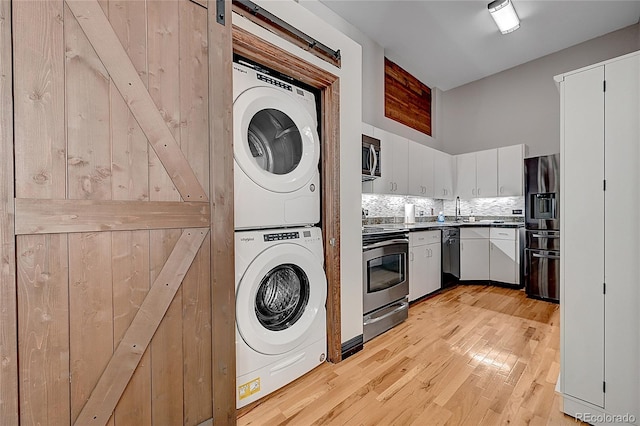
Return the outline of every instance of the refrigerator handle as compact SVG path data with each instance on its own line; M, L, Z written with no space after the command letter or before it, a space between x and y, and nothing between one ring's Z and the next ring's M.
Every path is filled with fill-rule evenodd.
M539 258L550 259L559 260L560 258L560 256L556 255L546 255L535 253L531 255L534 256L532 257Z

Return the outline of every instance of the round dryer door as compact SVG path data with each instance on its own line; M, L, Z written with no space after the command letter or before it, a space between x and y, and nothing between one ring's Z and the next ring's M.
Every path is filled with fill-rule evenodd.
M268 87L257 87L245 91L235 100L233 109L234 133L234 158L242 170L253 182L269 191L284 193L296 191L304 186L318 171L319 152L320 148L314 120L303 106L291 96L277 89Z
M236 320L238 329L244 341L254 350L260 353L274 355L287 352L298 346L307 338L310 331L320 323L325 325L326 276L319 260L307 249L296 244L285 243L273 246L262 252L249 266L238 284L236 295Z

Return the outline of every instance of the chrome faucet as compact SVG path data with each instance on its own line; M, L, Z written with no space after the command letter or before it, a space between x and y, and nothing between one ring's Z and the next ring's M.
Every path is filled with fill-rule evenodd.
M459 221L460 209L460 197L458 196L456 197L455 214L455 221L457 222Z

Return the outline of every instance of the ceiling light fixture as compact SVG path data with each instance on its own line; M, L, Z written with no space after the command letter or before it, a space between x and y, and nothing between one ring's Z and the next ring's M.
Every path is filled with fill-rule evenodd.
M491 15L502 34L506 34L517 30L520 26L520 21L511 1L512 0L496 0L488 4L488 9Z

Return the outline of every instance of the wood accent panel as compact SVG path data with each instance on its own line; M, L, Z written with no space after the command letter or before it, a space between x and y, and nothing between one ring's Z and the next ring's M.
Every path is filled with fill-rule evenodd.
M16 235L29 234L39 234L85 232L135 230L154 229L198 228L209 224L210 216L210 204L200 202L154 202L132 201L69 200L15 199L16 220L15 231Z
M233 226L234 217L232 107L233 103L232 90L232 48L231 1L227 0L225 4L225 27L216 22L216 11L214 7L208 8L209 82L209 132L210 154L211 222L211 297L213 309L212 314L212 352L213 400L213 423L220 425L236 425L236 398L235 309L235 282L234 231Z
M128 328L80 414L75 422L76 425L99 424L106 425L118 401L165 314L208 232L208 228L197 229L184 231L151 288L129 328Z
M20 70L14 74L15 151L15 196L21 198L66 198L66 164L64 63L63 0L33 2L12 1L13 17L14 22L35 23L30 25L20 25L13 27L13 62L14 70ZM25 141L38 141L38 143L25 143Z
M69 199L111 199L111 156L109 92L110 88L109 75L70 9L65 6L64 32L67 54L65 58L65 103L67 131L67 193ZM96 2L96 7L102 13L100 6Z
M559 305L527 298L523 291L482 285L457 287L410 306L408 321L366 343L364 349L339 364L324 364L292 383L264 398L251 411L243 413L238 419L238 425L263 424L321 425L330 424L402 425L447 424L492 425L505 424L576 425L576 420L563 414L559 409L560 397L554 391L559 369Z
M340 257L340 239L334 237L340 235L340 223L339 219L340 203L340 144L326 142L331 141L339 141L340 122L339 117L339 80L335 80L332 84L324 89L322 104L328 106L323 115L323 143L324 147L322 153L322 200L323 212L322 219L323 239L327 280L328 284L327 299L327 340L328 360L335 363L340 362L342 358L341 343L341 333L335 330L341 330L341 295L340 286L341 280Z
M337 77L331 73L321 69L262 39L242 28L237 26L233 26L233 51L244 57L254 60L268 67L281 72L300 81L304 82L318 89L322 89L331 85L337 80Z
M432 135L431 108L431 89L402 68L385 57L385 116L430 136Z
M183 366L183 424L194 425L212 417L213 388L212 383L212 329L211 274L209 263L211 257L210 236L207 236L202 246L182 284L182 304L181 311L183 336L192 336L182 340ZM211 194L209 178L210 170L210 143L202 143L209 140L209 106L205 96L209 91L207 21L207 10L195 3L184 1L179 4L180 52L179 70L180 80L180 138L181 148L196 176L207 194ZM209 228L211 221L210 205L207 201L207 221L200 226Z
M16 328L17 318L16 266L15 261L16 250L14 232L14 200L13 133L13 100L12 50L11 37L12 28L11 15L11 1L0 0L0 77L0 137L0 303L0 361L0 413L0 425L18 425L18 337Z
M338 56L333 56L321 49L314 42L310 44L308 40L313 40L313 39L297 29L298 33L282 25L282 21L276 22L280 19L273 20L268 17L255 13L260 11L261 8L257 6L253 9L237 1L233 1L233 12L253 22L298 47L306 51L338 68L341 68L341 59L338 51Z
M113 316L111 252L111 235L107 233L79 233L69 235L69 305L70 370L71 384L71 419L74 424L89 424L75 422L113 352Z
M143 132L114 83L110 80L110 126L112 153L112 200L149 201L149 144ZM113 307L113 348L118 346L149 290L151 284L149 263L150 239L148 231L111 232ZM145 2L118 1L110 0L108 4L108 14L111 25L143 83L148 87L147 59L146 8ZM115 424L133 424L143 426L151 426L151 351L147 349L117 405L113 415ZM122 208L125 212L136 204L123 204Z
M150 246L149 231L125 231L111 233L112 245L111 249L113 270L113 347L118 347L136 315L139 308L143 303L150 287L150 277L149 258ZM138 426L151 426L152 422L151 411L152 404L151 393L151 362L150 351L147 347L112 416L117 424L130 424Z
M69 319L68 266L67 262L68 244L66 235L40 235L17 237L18 301L19 320L18 324L20 396L20 424L70 424L69 359Z
M110 81L110 126L112 153L111 182L111 198L115 200L126 200L149 201L149 196L149 145L146 137L124 99L113 82ZM112 0L109 3L109 17L112 27L144 85L148 87L147 57L146 4L142 1Z
M76 214L87 205L122 208L114 214L131 220L139 207L155 216L158 210L199 208L195 202L179 203L181 197L154 151L148 149L147 138L133 113L141 104L121 92L113 80L129 66L153 101L151 106L175 141L185 167L205 194L211 182L209 139L209 94L224 88L225 115L218 115L217 129L230 129L231 28L223 28L226 39L218 32L207 33L208 11L194 2L132 2L116 0L74 3L69 7L90 7L113 32L122 62L116 66L98 56L70 10L62 0L42 2L12 2L14 15L25 25L12 29L15 55L17 106L13 111L20 138L15 138L16 166L15 174L16 192L6 199L15 204L15 197L40 209L48 204L54 216L59 213L58 202ZM160 230L164 225L148 224L140 231L113 231L121 228L81 229L86 232L18 236L20 270L18 274L19 352L19 399L21 422L39 424L70 424L94 387L103 366L120 342L149 290L150 281L157 276L187 221L177 221L179 214L172 217L172 229ZM227 317L223 326L234 344L234 309L217 312L220 299L211 296L210 275L222 272L219 288L234 296L233 250L206 240L197 254L153 339L153 354L147 349L107 423L151 425L152 418L168 424L194 424L213 414L214 392L230 394L229 401L221 400L219 409L235 414L234 385L228 380L213 384L211 351L216 351L225 376L234 378L235 355L211 342L223 333L211 326L212 318ZM228 206L225 224L221 220L213 229L227 228L233 242L232 162L231 137L216 140L231 156L216 159L218 181L219 197L215 204L204 196L198 225L212 227L211 206ZM220 56L230 58L216 69L216 78L223 83L215 89L207 88L209 76L209 41ZM223 252L215 270L210 265L213 246ZM28 215L35 213L21 205L18 215ZM109 216L101 225L114 219L104 210L92 214ZM89 26L86 14L79 22ZM2 386L10 384L2 374ZM16 320L6 323L16 327Z
M233 48L236 53L281 72L307 84L322 90L322 106L323 132L321 144L322 182L322 208L321 217L323 232L323 241L325 253L325 270L327 274L328 289L327 296L327 316L328 342L328 360L335 363L341 362L341 352L340 249L340 195L339 191L340 173L339 154L340 150L339 127L339 79L331 73L320 69L239 27L233 26Z
M189 0L192 2L202 7L206 8L208 7L207 0Z
M147 2L148 22L147 28L148 48L149 92L154 103L162 115L174 139L179 145L181 135L179 127L181 122L180 95L179 37L180 29L179 6L177 2ZM163 419L168 424L180 424L183 420L184 384L183 379L183 361L182 286L176 294L151 343L152 419ZM179 201L180 197L171 181L170 173L162 167L159 157L156 152L150 152L150 185L152 189L150 196L151 201ZM180 236L180 230L157 230L151 232L151 250L150 259L151 279L155 280Z
M65 0L67 4L78 21L94 49L102 61L115 85L123 96L146 135L151 145L163 164L184 200L193 201L203 201L207 199L206 193L192 171L178 144L166 125L165 120L158 110L145 86L133 66L119 40L97 1L93 0Z
M17 22L34 24L13 26L14 111L15 193L17 197L49 199L66 197L66 132L65 115L63 1L29 2L12 1L12 19ZM66 235L18 236L16 242L18 322L12 325L18 327L19 369L19 410L20 422L26 424L70 424L69 348L68 240Z

